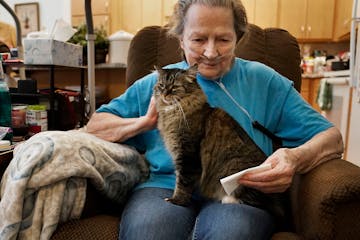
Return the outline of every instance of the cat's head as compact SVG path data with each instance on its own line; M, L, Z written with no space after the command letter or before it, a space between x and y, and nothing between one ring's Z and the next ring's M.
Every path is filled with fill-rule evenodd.
M195 92L199 91L200 88L196 81L197 65L195 65L187 69L180 69L176 68L172 69L163 69L155 66L155 70L159 73L158 80L154 87L154 95L156 100L160 100L164 103L169 105L174 104L181 99L191 95Z

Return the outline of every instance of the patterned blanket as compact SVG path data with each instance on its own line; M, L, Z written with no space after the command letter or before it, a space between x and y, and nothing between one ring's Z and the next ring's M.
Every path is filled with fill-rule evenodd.
M68 132L52 131L39 133L15 148L14 156L2 179L1 186L0 215L0 239L49 239L59 223L72 219L79 218L82 212L86 197L86 187L89 182L102 193L117 202L122 203L128 192L138 183L145 180L148 175L148 167L142 156L128 146L104 141L88 133L73 130Z

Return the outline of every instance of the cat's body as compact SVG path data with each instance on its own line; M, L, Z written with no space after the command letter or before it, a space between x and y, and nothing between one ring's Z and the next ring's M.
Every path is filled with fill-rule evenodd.
M174 160L176 173L176 186L173 196L167 200L175 204L184 205L188 204L194 190L198 188L204 197L221 201L228 201L228 197L220 184L220 179L247 168L259 165L267 158L262 151L231 116L221 109L217 108L212 108L208 105L206 97L196 81L196 68L192 66L189 70L173 69L157 69L159 73L159 79L153 90L159 115L158 120L158 127L166 146ZM235 200L240 203L245 203L266 209L277 217L282 217L284 213L283 206L278 194L265 194L253 189L240 186L233 192L231 201Z

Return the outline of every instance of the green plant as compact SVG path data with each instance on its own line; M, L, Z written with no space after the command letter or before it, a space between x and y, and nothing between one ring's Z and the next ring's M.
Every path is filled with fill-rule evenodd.
M109 45L109 41L106 30L102 27L100 28L94 28L94 33L96 37L95 40L94 44L96 49L108 49ZM85 24L81 24L83 25L78 26L77 31L68 41L68 42L81 45L81 46L86 47L87 45L86 35L87 33L87 27Z

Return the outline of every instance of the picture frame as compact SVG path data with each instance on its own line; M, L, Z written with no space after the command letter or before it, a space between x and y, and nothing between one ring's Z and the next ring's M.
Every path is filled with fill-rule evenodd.
M15 4L14 7L15 12L20 21L21 29L22 36L24 37L30 32L39 31L40 29L39 24L40 26L39 19L39 3L37 2L30 2L32 3L27 3Z

